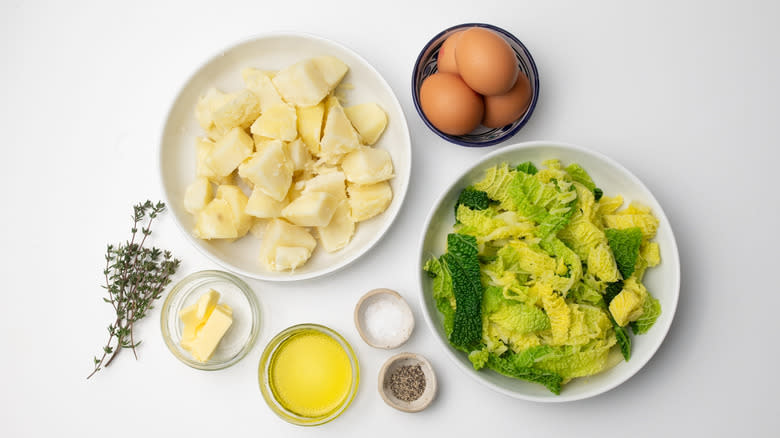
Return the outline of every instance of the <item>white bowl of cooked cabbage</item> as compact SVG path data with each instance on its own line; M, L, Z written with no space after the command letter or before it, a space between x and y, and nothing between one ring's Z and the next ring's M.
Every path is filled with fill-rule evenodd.
M510 145L484 157L450 185L438 199L426 221L419 251L421 302L425 320L455 363L466 373L491 388L513 397L542 402L560 402L588 398L618 386L642 368L658 349L670 327L678 300L680 276L678 249L670 225L654 196L633 174L609 158L579 146L541 141Z
M381 75L359 55L334 41L302 33L272 33L245 40L220 52L200 66L184 85L172 105L162 133L160 152L160 169L165 196L175 220L191 242L206 255L233 272L263 280L284 281L308 279L331 273L351 263L375 245L389 228L400 209L407 190L411 165L411 141L400 103Z

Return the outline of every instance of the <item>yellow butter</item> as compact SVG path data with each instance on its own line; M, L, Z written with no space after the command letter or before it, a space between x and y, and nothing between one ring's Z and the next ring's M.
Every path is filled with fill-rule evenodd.
M193 340L194 340L201 325L201 321L197 316L197 310L198 308L197 303L184 308L179 311L179 316L183 325L181 343L180 343L183 348L189 351Z
M219 300L220 296L219 292L212 289L205 294L201 296L196 304L197 308L195 316L200 324L201 323L205 322L209 317L212 312L215 308Z
M178 314L182 322L185 326L190 325L196 325L201 321L197 316L197 303L192 305L185 307L180 310Z
M222 312L232 317L232 309L225 304L218 304L220 297L220 293L212 289L200 296L196 303L183 308L179 312L179 317L183 325L182 331L182 335L180 343L181 347L188 351L193 352L193 346L200 335L201 331L216 308L220 308Z
M215 307L208 319L203 326L197 333L195 340L190 344L190 350L194 358L201 362L206 362L213 354L222 338L225 334L232 324L232 311L225 303Z

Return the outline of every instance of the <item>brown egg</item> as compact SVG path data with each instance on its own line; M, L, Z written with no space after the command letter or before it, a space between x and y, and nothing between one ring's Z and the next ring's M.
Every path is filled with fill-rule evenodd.
M437 62L437 67L439 72L451 73L458 74L458 70L455 57L455 50L459 37L462 35L463 31L459 31L449 36L441 46L438 53Z
M420 104L423 112L428 120L439 130L450 135L463 135L469 133L480 124L484 113L484 106L482 97L473 90L457 75L450 73L435 73L424 80L420 89Z
M511 46L498 34L491 30L479 27L466 29L459 38L455 55L459 74L468 85L477 92L486 96L506 94L512 87L516 81L519 70L517 59Z
M522 116L528 108L532 98L532 93L530 81L524 73L520 72L514 86L506 94L494 96L484 96L485 110L482 125L491 128L499 128L512 123Z

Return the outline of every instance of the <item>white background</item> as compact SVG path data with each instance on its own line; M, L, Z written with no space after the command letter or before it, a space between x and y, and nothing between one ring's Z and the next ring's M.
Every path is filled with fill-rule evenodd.
M780 197L777 190L780 56L780 7L774 2L651 1L645 2L518 1L367 2L256 0L237 4L219 1L163 2L2 2L0 9L0 178L4 192L0 228L2 284L0 295L0 436L21 436L321 436L534 436L773 435L780 427L778 416L778 265ZM398 219L382 242L352 266L325 279L289 284L248 281L262 301L264 322L258 344L242 362L222 372L199 372L179 363L167 350L160 335L158 307L136 330L143 341L138 362L126 351L107 369L86 382L92 356L99 352L111 314L100 287L105 244L127 237L131 204L161 197L156 161L159 135L168 106L183 81L201 61L242 38L273 30L304 31L342 42L372 63L394 89L407 115L413 144L411 188ZM664 207L676 233L682 261L682 286L678 311L667 340L646 367L625 384L596 398L566 404L542 405L508 398L479 385L451 364L423 321L418 300L416 248L429 207L449 181L470 163L496 148L468 149L446 143L425 128L411 103L410 78L414 59L427 40L447 26L470 21L493 23L514 33L531 49L541 76L540 101L532 120L511 142L544 139L577 143L611 156L643 180ZM322 323L340 331L357 348L363 380L354 403L337 421L315 428L294 427L277 418L266 406L257 387L256 366L264 344L279 330L301 321ZM376 392L376 371L393 352L375 350L361 342L352 324L353 305L364 292L375 287L395 288L411 303L419 325L403 349L427 355L438 373L441 391L433 406L420 414L405 414L387 407ZM184 261L177 277L215 265L191 247L168 215L155 226L153 244L171 249Z

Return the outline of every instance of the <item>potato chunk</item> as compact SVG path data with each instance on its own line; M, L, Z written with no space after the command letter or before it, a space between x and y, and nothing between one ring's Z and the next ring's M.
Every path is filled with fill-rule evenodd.
M390 155L386 150L364 147L346 155L343 159L341 165L347 180L357 184L373 184L378 182L387 180L393 177L393 165Z
M207 159L211 153L215 145L213 142L206 138L198 137L196 140L196 175L214 179L217 176L207 163Z
M349 68L346 64L336 57L326 55L313 58L311 59L321 74L323 79L331 92L339 84L347 73Z
M339 203L328 225L323 227L317 227L318 235L322 244L326 251L330 252L334 252L346 246L353 236L355 229L355 223L352 219L350 212L349 202L343 198Z
M206 158L205 163L213 172L216 177L224 177L232 173L238 166L241 162L251 155L254 148L254 143L251 137L241 128L233 128L222 138L216 142L211 152Z
M234 98L217 109L213 115L215 125L221 132L226 132L236 127L244 129L250 126L255 119L260 115L260 102L256 95L250 91L245 89L238 93Z
M280 201L275 200L259 189L254 189L249 198L245 210L246 213L258 218L273 218L281 216L282 209L288 204L287 199Z
M253 223L253 218L245 212L248 199L241 189L234 185L220 185L217 190L216 198L226 200L232 211L232 218L236 231L237 237L241 237L247 234Z
M285 141L293 141L297 136L297 117L295 108L285 103L281 103L270 108L257 118L251 126L250 132L254 135Z
M295 172L304 170L312 158L307 147L301 139L296 139L290 142L285 145L287 156L291 163Z
M369 185L363 185L349 184L347 188L348 193L352 219L356 222L367 220L381 213L390 205L392 198L392 189L387 181L383 181L378 183Z
M325 109L325 105L323 101L318 104L308 107L296 107L297 117L297 126L300 137L309 149L310 153L315 155L320 153L320 141L322 133L322 128Z
M360 140L358 134L347 117L337 98L330 96L326 102L326 120L320 145L321 151L320 155L325 162L334 164L339 162L344 155L357 149L360 145Z
M221 107L232 100L235 96L231 94L223 93L215 88L210 88L205 94L198 99L195 111L196 118L203 129L208 132L210 130L214 127L214 113Z
M303 191L304 193L315 192L325 192L330 194L339 199L345 199L346 195L345 176L343 172L335 171L333 172L320 174L306 181Z
M192 214L195 214L205 208L208 203L212 200L214 196L213 189L209 180L205 177L196 177L196 180L186 188L184 199L184 204L185 210Z
M261 113L265 112L272 107L284 103L280 95L274 86L271 80L273 76L272 72L258 70L253 68L244 68L241 73L243 80L248 90L252 91L259 99Z
M205 208L197 213L194 234L201 239L230 239L238 237L238 233L233 218L233 213L231 207L227 201L223 199L213 199Z
M280 271L285 270L293 271L304 264L310 257L311 253L308 249L301 247L294 247L280 246L276 248L274 263L275 269Z
M325 80L321 72L313 60L308 59L292 65L278 72L275 76L272 81L284 100L297 106L306 107L318 104L332 89Z
M286 219L294 224L302 226L313 226L320 227L328 225L338 205L339 200L334 196L324 192L311 192L307 193L303 193L282 210L282 216Z
M376 103L366 103L344 108L345 113L360 135L362 142L367 145L371 145L375 144L387 126L387 115Z
M281 219L273 219L269 221L264 232L260 250L260 262L268 269L272 271L279 271L295 269L304 263L310 257L312 252L316 246L316 240L305 228L293 225ZM283 249L277 258L277 253L279 248L301 248L306 251ZM294 255L306 254L306 258L303 261ZM293 259L297 262L292 263Z
M267 144L266 146L254 153L250 159L239 166L239 176L248 179L255 185L255 189L259 189L275 200L282 201L285 197L292 181L293 169L287 158L283 149L283 145L281 141L276 140Z

